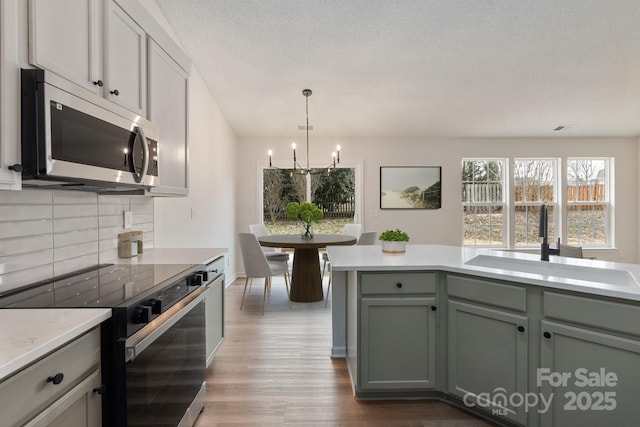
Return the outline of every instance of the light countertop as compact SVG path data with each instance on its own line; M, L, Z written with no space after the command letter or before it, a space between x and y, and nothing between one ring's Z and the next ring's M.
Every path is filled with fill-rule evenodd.
M4 309L0 310L0 372L0 381L32 363L103 322L111 317L111 309L50 309Z
M640 301L640 265L623 263L552 256L549 262L540 261L538 255L504 251L440 245L407 245L406 254L384 254L380 245L355 246L331 246L327 250L333 271L387 271L432 270L466 274L495 279L506 280L557 289L581 292L596 295ZM485 255L496 261L496 265L502 264L505 268L490 268L466 263L480 255ZM613 276L625 277L629 279L623 284L610 284L599 281L598 276L604 281ZM519 266L528 271L518 271Z

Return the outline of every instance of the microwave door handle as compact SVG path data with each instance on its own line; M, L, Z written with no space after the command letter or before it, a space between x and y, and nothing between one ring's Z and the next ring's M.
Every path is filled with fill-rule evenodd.
M142 145L143 151L143 160L142 158L143 163L142 168L139 175L134 173L135 180L139 183L143 182L148 170L149 160L149 147L148 142L142 128L138 126L134 130L139 134Z

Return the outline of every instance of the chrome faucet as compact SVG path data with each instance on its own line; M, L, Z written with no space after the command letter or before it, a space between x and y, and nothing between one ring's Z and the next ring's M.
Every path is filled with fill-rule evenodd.
M541 245L541 261L549 261L549 255L560 255L560 238L558 238L557 245L556 249L550 249L548 242L548 214L546 204L542 204L540 209L539 228L539 237L543 238Z

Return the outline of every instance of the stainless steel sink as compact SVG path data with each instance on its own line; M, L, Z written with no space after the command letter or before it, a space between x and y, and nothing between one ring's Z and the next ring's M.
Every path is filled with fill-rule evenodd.
M555 263L533 260L519 259L487 255L479 255L464 263L467 265L518 272L534 274L551 277L584 281L622 287L639 286L638 282L630 272L623 270L576 265Z

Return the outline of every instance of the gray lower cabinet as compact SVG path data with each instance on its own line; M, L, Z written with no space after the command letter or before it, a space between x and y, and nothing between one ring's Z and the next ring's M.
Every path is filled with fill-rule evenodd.
M361 303L361 311L360 348L362 349L360 362L361 390L422 390L435 388L436 344L435 311L432 310L436 302L435 298L413 297L402 297L400 298L362 298Z
M479 305L453 301L448 301L448 392L462 399L464 405L487 411L494 415L520 423L525 424L527 415L524 407L516 407L510 404L506 398L517 393L524 396L527 391L528 317Z
M437 311L435 294L436 290L436 273L363 273L358 276L358 292L350 300L347 317L348 331L347 359L350 372L357 396L374 396L378 393L390 393L407 394L423 390L434 390L436 386L436 318Z
M640 342L583 328L551 322L542 321L543 336L541 346L541 369L538 374L542 395L551 400L551 404L541 414L542 426L566 426L570 425L589 426L629 426L636 425L640 419L640 406L637 401L640 396Z
M101 382L100 359L100 328L96 327L35 363L12 375L0 384L0 426L72 426L77 427L101 425L101 417L102 401L99 393Z
M94 390L101 385L100 371L97 370L67 393L56 401L31 421L25 424L25 427L97 427L101 426L101 397Z
M638 402L640 395L640 305L627 302L594 298L581 295L543 291L543 318L539 337L541 360L540 369L537 373L537 381L540 385L542 395L551 400L551 405L541 413L541 425L548 426L578 425L583 426L637 426L640 419L640 406Z

